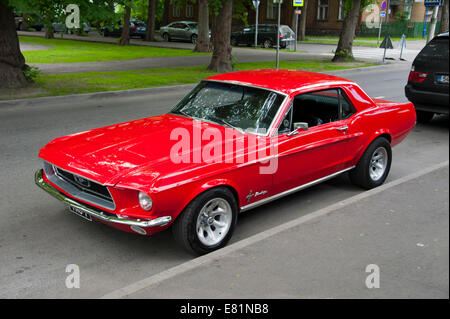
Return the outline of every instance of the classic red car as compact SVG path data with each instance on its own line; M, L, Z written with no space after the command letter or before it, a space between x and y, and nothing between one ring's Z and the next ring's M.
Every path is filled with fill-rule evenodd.
M415 125L416 115L412 103L399 103L372 99L354 82L338 77L315 73L284 70L259 70L229 73L211 77L203 81L167 114L146 118L57 138L41 149L39 156L43 161L43 169L38 170L35 177L37 185L68 205L71 211L89 220L96 220L125 231L146 235L152 235L171 226L176 240L186 248L198 254L203 254L224 246L229 240L236 225L238 213L245 211L347 172L352 182L367 189L381 185L389 173L391 162L391 148L403 140Z

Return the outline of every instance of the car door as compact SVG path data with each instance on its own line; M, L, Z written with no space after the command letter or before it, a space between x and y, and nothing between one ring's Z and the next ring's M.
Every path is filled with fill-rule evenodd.
M332 175L344 169L348 124L348 119L342 118L341 94L340 89L336 88L302 94L294 97L290 108L282 122L275 140L278 157L278 169L273 177L273 193L279 193ZM294 123L302 123L303 128L308 125L306 130L294 130Z

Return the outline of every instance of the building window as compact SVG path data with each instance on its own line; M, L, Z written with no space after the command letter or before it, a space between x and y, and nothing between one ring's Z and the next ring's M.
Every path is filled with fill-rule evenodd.
M173 6L173 17L180 17L181 15L181 8L177 5L179 4L174 3Z
M317 19L320 20L328 20L329 2L329 0L318 0L318 10Z
M277 15L277 5L273 3L273 0L267 0L267 19L276 19Z
M339 6L338 21L343 21L345 17L345 0L339 0Z
M191 18L194 16L194 7L191 5L187 5L186 8L186 17Z

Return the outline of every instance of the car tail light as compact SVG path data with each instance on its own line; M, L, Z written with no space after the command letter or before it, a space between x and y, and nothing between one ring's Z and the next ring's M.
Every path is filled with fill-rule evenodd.
M428 74L426 73L421 72L417 72L413 70L412 70L409 75L408 81L415 82L422 82L427 78Z
M137 26L132 27L133 30L136 30L137 28Z
M280 36L280 39L283 39L283 35L280 34L279 38Z

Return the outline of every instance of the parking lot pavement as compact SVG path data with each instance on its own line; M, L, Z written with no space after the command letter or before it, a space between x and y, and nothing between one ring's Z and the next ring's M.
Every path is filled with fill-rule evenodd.
M449 167L447 161L440 164L331 206L249 238L211 254L203 256L107 295L104 297L154 298L449 298Z

